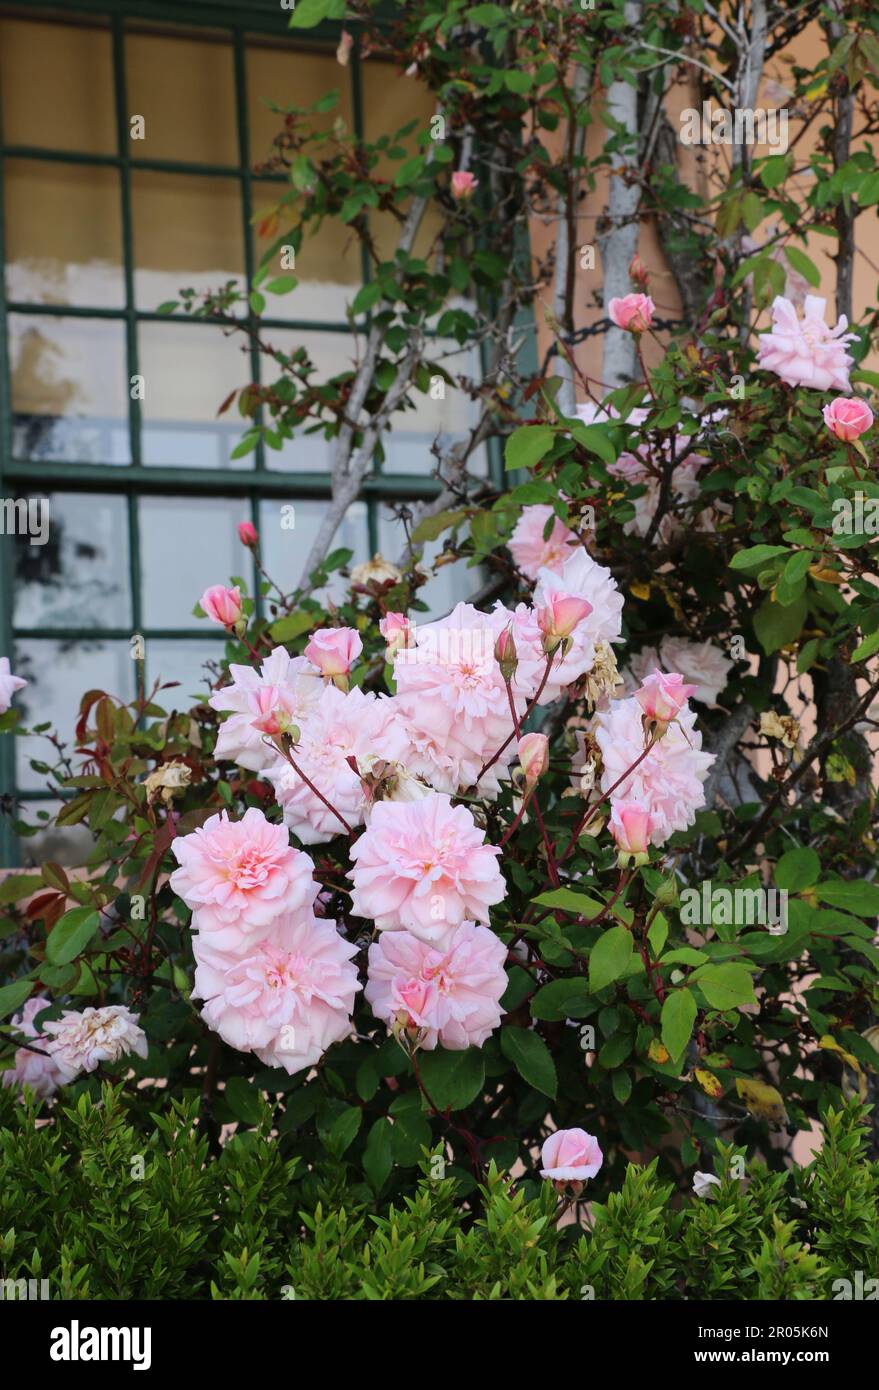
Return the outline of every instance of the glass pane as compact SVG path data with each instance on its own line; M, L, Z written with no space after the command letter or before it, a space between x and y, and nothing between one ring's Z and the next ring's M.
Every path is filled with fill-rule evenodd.
M178 300L182 287L199 291L218 290L232 279L243 289L244 248L240 185L236 179L134 170L131 176L136 299L139 309L153 310L166 301Z
M87 690L102 689L121 699L130 700L134 693L134 667L128 642L88 638L62 641L27 639L16 643L16 660L12 668L30 683L17 695L17 705L21 707L23 720L28 725L50 722L67 746L68 755L75 746L74 732L81 697ZM23 790L43 789L46 785L45 775L32 770L28 763L33 758L51 764L57 759L52 746L44 735L15 739L17 758L17 786Z
M17 809L19 818L37 828L37 833L28 837L20 837L19 842L22 868L38 867L49 860L69 867L83 865L95 843L87 825L57 827L48 823L50 817L54 818L63 806L62 801L40 799L36 801L27 801Z
M464 390L451 387L440 379L432 383L429 393L411 392L415 409L395 416L393 427L382 439L385 455L381 470L385 473L423 475L432 473L437 463L430 449L436 439L444 450L466 437L478 419L478 406ZM462 376L477 383L482 377L477 349L460 349L457 344L439 340L429 344L426 354L427 360L440 366L456 377ZM487 451L483 445L471 458L470 471L478 477L487 474Z
M13 454L18 458L121 464L130 462L125 331L121 322L42 315L11 315L9 319L13 421Z
M260 534L262 563L270 578L287 594L296 588L317 532L328 505L326 500L264 500L260 504ZM330 551L344 547L354 552L350 565L361 563L369 557L368 517L366 502L357 502L350 507L330 546ZM330 583L317 597L329 596L337 601L346 593L347 581L337 573L331 577Z
M142 454L144 464L201 468L254 468L254 453L231 462L230 455L242 438L246 424L235 407L218 417L220 407L232 391L250 383L253 375L244 333L229 334L211 325L146 322L139 325L139 368L144 380L144 395L141 408Z
M16 301L113 308L124 305L120 192L118 171L106 167L11 159L6 162L5 186L7 249L6 283L8 296Z
M154 682L159 679L163 684L174 681L180 683L170 689L159 691L155 701L168 712L172 709L187 709L208 697L219 674L219 664L223 655L223 638L202 639L148 639L146 643L146 670L147 688L151 689ZM205 663L213 663L215 668L212 672Z
M111 36L104 26L43 23L19 19L1 19L0 24L0 97L4 138L7 143L94 153L115 153L117 144L114 107Z
M345 323L347 308L362 284L362 267L359 241L355 233L336 219L326 219L318 230L307 235L295 259L295 269L290 264L289 254L283 246L276 254L277 260L271 269L272 276L281 277L295 274L299 283L291 292L281 295L266 293L265 317ZM253 252L255 265L259 265L265 252L277 241L279 234L295 226L298 215L295 202L287 203L276 216L273 211L285 189L277 183L256 182L253 187L254 215Z
M445 540L441 539L424 544L422 565L432 577L418 591L418 599L426 603L431 617L439 617L449 612L458 602L470 599L484 581L483 572L478 568L467 569L467 560L460 560L443 566L431 574L431 565L444 548ZM402 523L383 505L378 510L378 526L379 548L382 555L396 564L405 553L406 537Z
M207 35L198 39L141 33L128 35L125 44L128 111L144 118L143 138L131 142L131 155L136 158L183 160L207 164L239 166L235 96L233 52L230 44Z
M250 160L257 168L271 156L274 138L284 129L284 115L270 109L269 102L283 108L293 105L303 109L311 106L332 91L339 91L339 101L331 111L308 118L314 128L328 130L340 116L349 131L353 129L350 68L345 70L337 63L334 51L327 53L298 51L292 47L250 44L246 55L250 134Z
M321 385L336 376L357 369L358 338L348 332L342 333L273 329L265 332L263 337L273 347L290 356L299 348L304 346L316 367L314 381ZM275 471L328 473L331 469L334 440L325 440L321 432L309 434L304 427L296 431L293 439L284 441L280 450L265 449L265 468ZM260 365L262 384L269 385L282 377L281 368L271 360L263 357ZM267 415L266 423L272 423Z
M47 537L45 543L34 545L26 535L17 535L15 553L14 626L24 629L55 628L128 627L131 623L131 610L127 505L124 496L90 493L53 493L46 500Z
M231 576L243 574L251 588L252 562L237 536L237 523L249 517L249 504L246 499L207 497L162 497L139 498L141 568L143 589L143 620L146 628L208 628L208 620L195 618L191 612L206 588L216 584L227 584Z

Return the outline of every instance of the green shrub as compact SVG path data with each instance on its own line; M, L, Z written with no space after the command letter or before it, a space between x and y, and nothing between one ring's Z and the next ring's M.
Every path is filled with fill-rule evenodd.
M442 1154L424 1152L424 1174L413 1195L382 1210L364 1187L352 1187L344 1157L329 1157L310 1172L296 1158L284 1159L267 1105L255 1128L235 1133L215 1157L197 1122L198 1100L172 1101L147 1131L136 1126L123 1088L105 1085L99 1102L83 1092L74 1108L56 1109L52 1121L0 1091L0 1159L5 1177L0 1194L0 1279L49 1279L50 1297L81 1299L614 1299L817 1299L834 1297L833 1282L879 1275L879 1164L866 1160L863 1112L854 1104L826 1114L823 1150L807 1167L771 1173L762 1162L745 1163L744 1149L722 1145L718 1187L706 1198L673 1198L673 1185L658 1178L656 1159L646 1168L630 1164L621 1187L574 1224L558 1224L561 1202L550 1183L516 1182L491 1164L483 1186L464 1197L457 1177L440 1177Z

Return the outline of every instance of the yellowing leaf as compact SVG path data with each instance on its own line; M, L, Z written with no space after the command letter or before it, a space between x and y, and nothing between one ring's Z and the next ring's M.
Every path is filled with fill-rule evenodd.
M658 1064L663 1064L669 1061L670 1055L667 1049L664 1045L657 1037L651 1040L648 1050L648 1057L654 1062Z
M757 1119L764 1119L771 1123L782 1124L787 1121L787 1114L782 1095L776 1088L759 1081L743 1078L736 1078L736 1089L739 1096L744 1102L749 1112Z
M723 1091L723 1086L719 1079L711 1072L704 1069L696 1068L694 1074L697 1081L702 1090L709 1096L713 1098L717 1098L721 1096Z
M635 582L630 585L630 592L633 597L642 600L646 600L650 597L651 587L650 583Z

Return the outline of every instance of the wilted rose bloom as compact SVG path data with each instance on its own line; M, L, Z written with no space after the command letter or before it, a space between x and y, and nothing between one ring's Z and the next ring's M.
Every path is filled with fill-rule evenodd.
M0 660L0 714L6 713L9 708L15 692L23 688L28 684L26 680L11 673L10 660L3 656Z
M438 1043L449 1050L463 1050L470 1046L480 1047L501 1021L500 999L509 984L504 967L508 950L496 935L486 927L463 920L443 945L435 948L407 931L385 932L369 949L368 979L364 995L376 1017L387 1024L390 1031L396 1028L409 1032L423 1049L432 1050Z
M227 628L233 628L242 617L241 595L239 587L227 588L220 584L206 589L201 598L200 604L206 615L214 622Z
M641 707L634 698L612 700L607 709L597 712L590 729L601 751L603 766L601 786L605 792L620 781L610 801L637 801L649 809L651 816L651 844L661 846L674 832L688 829L704 802L703 783L714 760L714 756L701 750L702 737L695 727L695 714L685 706L676 720L629 774L630 769L646 748Z
M682 637L668 636L662 638L659 649L644 647L631 658L627 679L627 689L631 694L651 672L663 669L677 671L693 686L692 698L712 708L717 708L718 695L726 686L729 673L735 663L724 655L720 648L709 642L692 642Z
M614 800L609 821L609 828L618 849L621 864L634 855L636 863L647 862L651 828L651 817L649 808L636 801L628 800L618 801Z
M479 183L472 173L464 171L454 171L451 177L452 196L458 201L463 201L472 197Z
M708 1173L696 1172L693 1179L693 1191L697 1198L705 1198L711 1194L712 1188L721 1186L721 1181L716 1175Z
M824 391L831 390L846 391L850 389L849 370L854 360L844 349L855 337L854 333L846 333L847 319L843 314L833 329L829 328L824 319L826 300L812 295L806 297L803 318L799 318L793 304L781 296L775 298L772 309L773 328L770 332L760 335L758 365L773 372L791 387L803 386Z
M463 920L489 921L489 907L501 901L507 890L498 865L499 849L487 844L470 811L463 805L453 806L449 796L437 793L415 802L380 802L374 807L367 830L349 851L354 865L348 876L354 883L351 906L353 914L373 922L379 930L408 930L430 944L444 945Z
M838 397L823 407L823 417L826 425L837 438L844 442L849 442L858 438L872 427L874 417L870 408L864 401L854 398Z
M252 942L276 933L281 916L311 910L318 888L310 856L290 845L287 826L271 824L260 809L250 807L240 821L231 821L225 811L209 818L201 828L172 841L171 848L180 866L170 876L170 886L193 911L192 929L209 938L213 948L241 955L251 949Z
M536 608L537 623L547 642L547 651L572 634L574 630L592 611L592 605L587 599L557 590L547 592L545 603Z
M368 800L359 774L350 766L350 757L366 772L367 760L376 756L408 766L408 735L395 700L355 688L346 693L328 684L312 708L297 723L300 735L293 755L297 770L279 756L264 775L272 783L286 823L304 843L313 844L329 840L346 831L340 820L303 780L300 771L353 828L363 822Z
M360 636L354 629L342 627L316 630L305 648L305 656L324 676L332 679L347 676L353 663L362 652L363 646Z
M685 705L687 700L694 692L695 687L684 683L683 678L679 673L666 673L655 670L645 678L641 687L635 692L634 696L646 716L660 724L667 724L674 720Z
M248 770L259 772L275 762L278 754L263 743L260 731L254 727L255 702L261 709L265 704L274 710L280 721L297 722L317 700L324 687L318 672L303 655L292 659L283 647L277 647L266 658L258 671L249 666L233 663L228 667L234 683L221 689L207 701L214 710L233 712L220 726L215 751L216 759L233 761Z
M525 734L517 744L517 752L527 788L532 789L547 769L549 764L549 742L546 736L538 732Z
M524 507L509 542L509 549L517 566L527 578L535 580L542 567L558 573L565 562L571 555L578 542L577 535L558 518L549 504L537 504ZM544 533L550 517L554 518L549 537L545 540Z
M576 1184L575 1191L579 1191L584 1182L596 1176L603 1163L603 1154L597 1139L580 1128L557 1130L547 1138L542 1147L541 1159L542 1163L541 1176L554 1182L558 1185Z
M379 622L379 630L387 645L386 657L388 661L392 660L394 655L399 649L408 647L412 639L412 626L409 619L404 614L397 612L388 612Z
M363 586L373 583L382 584L390 580L395 582L401 579L402 573L398 567L385 559L380 553L376 553L371 559L352 568L351 573L351 579L352 583Z
M253 524L249 521L244 521L238 524L238 535L242 544L248 547L255 547L258 542L258 534Z
M632 293L621 298L611 298L608 307L608 314L612 322L620 328L635 333L641 333L650 328L655 310L654 302L650 296L639 293Z
M267 1066L279 1066L292 1074L316 1064L329 1046L349 1035L356 991L361 988L352 959L358 949L338 933L335 922L306 911L283 919L274 940L254 943L249 953L241 958L213 950L202 935L192 943L197 966L192 997L203 1001L202 1017L231 1046L241 1051L253 1051Z
M36 1094L45 1098L54 1094L62 1080L61 1074L54 1059L48 1051L49 1038L38 1032L34 1021L36 1016L50 1008L51 1001L43 997L32 997L25 1002L21 1011L10 1020L10 1025L13 1030L31 1042L38 1051L22 1047L15 1049L13 1067L0 1073L0 1081L7 1087L19 1087L21 1093L26 1085Z
M353 44L353 35L343 28L336 52L337 63L346 68L349 64L350 54Z
M139 1017L120 1004L98 1008L88 1007L83 1012L65 1011L58 1020L45 1022L43 1032L52 1035L47 1048L58 1070L62 1083L71 1081L82 1072L91 1073L103 1062L113 1062L132 1052L142 1058L148 1055L148 1042L145 1034L139 1026Z

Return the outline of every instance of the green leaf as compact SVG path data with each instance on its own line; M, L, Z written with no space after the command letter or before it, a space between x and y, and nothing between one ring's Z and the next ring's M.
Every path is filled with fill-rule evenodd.
M617 457L617 451L610 438L606 428L596 425L575 424L570 427L571 434L575 441L608 464L613 464Z
M357 1106L349 1106L335 1118L328 1134L326 1144L335 1156L342 1157L356 1136L361 1126L363 1115L362 1109Z
M501 1029L501 1049L527 1083L551 1098L555 1098L558 1084L555 1063L543 1039L535 1031L509 1026Z
M382 298L382 288L380 282L373 280L366 284L359 290L352 303L351 309L353 314L357 315L365 312L374 306Z
M0 988L0 1019L5 1018L19 1009L29 997L34 987L34 982L29 980L19 980L4 986Z
M10 904L31 896L44 886L42 875L13 875L4 879L0 884L0 904Z
M263 1117L263 1103L260 1091L253 1083L240 1076L232 1076L227 1080L223 1094L231 1110L238 1120L249 1125L258 1125Z
M821 273L809 256L796 246L784 245L784 256L794 270L800 274L814 287L820 287L821 281Z
M768 562L776 558L790 553L788 547L762 544L738 552L730 562L730 568L740 570L759 569L765 567Z
M460 524L467 519L469 513L467 509L456 509L441 512L420 521L413 531L411 537L413 544L419 544L436 539L446 530Z
M567 1017L579 1017L587 1004L589 1013L594 1007L590 995L588 982L583 976L577 976L572 978L555 980L541 987L531 999L530 1009L533 1018L551 1021L560 1021Z
M283 643L294 639L311 629L317 620L315 614L299 610L279 619L270 626L269 632L276 643Z
M827 881L818 885L816 892L818 899L839 908L863 917L871 917L879 914L879 885L864 880L845 881Z
M697 1013L697 1006L693 995L686 987L668 995L663 1004L661 1014L661 1031L662 1041L672 1058L677 1059L681 1057L689 1041Z
M365 1148L362 1161L363 1169L374 1191L378 1193L391 1173L393 1166L393 1151L392 1146L393 1128L388 1118L382 1115L371 1127Z
M558 909L571 914L591 918L596 916L604 910L605 904L582 893L576 892L567 888L558 888L539 895L533 901L537 905Z
M596 992L621 977L625 973L630 961L633 947L633 940L630 932L618 925L604 931L591 950L589 960L589 978L591 991Z
M532 468L553 446L555 436L552 428L544 425L518 427L508 439L505 448L505 466L507 470Z
M440 1047L423 1055L419 1064L423 1081L432 1101L441 1109L462 1109L472 1102L483 1088L485 1066L484 1057L480 1049L472 1047L462 1051L451 1051Z
M297 0L289 22L290 28L311 29L327 19L343 19L345 12L345 0Z
M807 847L788 850L779 860L775 867L773 878L774 883L779 889L791 892L797 892L816 883L821 871L821 861L815 850Z
M807 609L806 599L802 597L786 606L767 598L758 610L753 619L755 633L764 651L768 655L795 641L801 633Z
M710 964L702 966L690 977L693 984L697 984L712 1007L719 1010L731 1009L743 1004L756 1002L751 975L744 966L733 962L716 965Z
M73 961L84 949L98 930L100 923L99 913L90 907L79 907L69 911L62 916L49 934L46 943L46 958L52 965L62 965Z
M861 661L874 654L879 648L879 631L876 631L865 638L855 649L852 653L852 661Z

